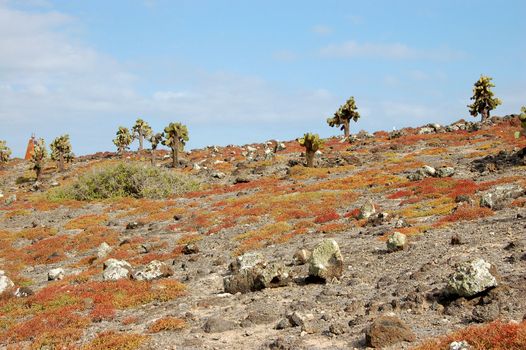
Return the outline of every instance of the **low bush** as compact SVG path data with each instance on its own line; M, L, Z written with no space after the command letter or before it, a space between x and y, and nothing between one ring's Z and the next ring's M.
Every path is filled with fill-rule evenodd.
M182 193L198 189L197 183L191 180L186 176L169 170L147 165L128 163L118 163L120 164L98 168L80 177L76 182L50 191L48 197L53 200L71 199L84 201L126 197L141 198L151 198L155 199L164 198L174 194Z

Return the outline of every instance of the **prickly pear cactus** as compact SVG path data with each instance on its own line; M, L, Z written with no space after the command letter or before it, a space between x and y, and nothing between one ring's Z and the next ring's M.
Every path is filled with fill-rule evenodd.
M515 134L515 138L519 139L521 135L526 137L526 108L524 105L521 109L521 114L519 115L519 119L521 123L521 131L517 131Z
M148 139L151 145L151 149L154 150L156 150L158 146L161 142L163 138L163 133L154 133L156 134L152 134Z
M318 134L305 133L303 138L299 138L298 141L300 145L306 148L306 155L307 167L314 167L314 158L315 152L319 150L323 146L323 141L320 139Z
M40 138L35 142L34 149L32 154L31 161L32 167L30 168L36 172L37 181L41 180L42 171L44 166L44 162L47 156L47 151L44 139Z
M122 154L125 150L129 148L129 146L133 140L133 138L129 131L129 129L125 127L120 126L116 134L116 138L113 141L114 145L118 148L118 153Z
M475 82L473 89L473 95L470 99L474 101L472 104L468 105L469 111L472 116L475 117L480 113L482 117L482 121L487 120L490 116L490 111L494 109L503 102L499 99L494 97L494 94L491 90L491 88L496 86L491 82L492 78L490 77L481 75L481 76L477 82Z
M177 166L179 162L179 152L184 150L184 146L189 139L188 130L186 126L180 123L170 123L164 130L164 134L165 138L161 143L171 148L172 152L172 162L173 168Z
M11 150L7 145L6 141L2 140L0 140L0 164L6 163L8 162L11 155Z
M336 126L340 126L340 130L344 131L344 135L347 139L350 135L349 126L351 120L357 122L360 117L360 115L357 109L354 97L350 97L345 104L339 107L338 111L335 112L333 117L327 119L327 123L332 127Z
M133 134L133 138L139 140L139 151L143 150L143 145L144 139L149 137L152 133L152 130L148 123L143 120L139 118L140 119L137 119L135 124L132 128Z
M65 134L54 139L50 145L51 153L51 159L58 162L60 172L64 170L64 162L70 162L73 160L74 154L72 153L72 149L69 137L69 135Z

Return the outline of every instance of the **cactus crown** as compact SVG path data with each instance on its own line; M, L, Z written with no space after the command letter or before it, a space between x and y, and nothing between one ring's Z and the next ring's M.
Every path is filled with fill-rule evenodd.
M34 145L34 149L32 154L31 161L33 165L33 170L41 170L42 168L42 164L43 160L48 156L47 151L44 139L42 138L41 138L36 141Z
M4 163L8 161L10 157L11 153L11 150L7 145L6 141L2 140L0 140L0 163Z
M298 139L299 144L304 147L305 147L307 151L311 152L315 152L319 150L323 145L323 141L320 139L318 134L305 133L303 137Z
M327 119L327 123L332 127L342 125L345 121L350 122L350 120L356 121L360 118L360 114L357 110L356 104L353 96L351 96L346 102L345 104L339 107L338 111L335 112L333 117Z
M114 145L118 148L119 151L123 151L128 148L129 148L129 146L133 140L133 138L128 129L128 128L120 126L116 134L116 138L113 141Z
M468 105L469 111L472 116L476 116L481 113L485 110L489 111L495 109L498 105L502 104L501 100L494 97L494 94L491 90L491 88L496 86L491 82L492 78L490 77L481 75L481 76L477 82L475 82L473 89L473 95L470 99L475 101L472 104Z
M151 144L151 148L152 150L156 150L160 142L162 141L163 137L163 133L155 133L150 136L148 140Z
M133 131L133 136L136 138L140 136L141 134L143 137L147 137L152 134L152 130L148 123L143 120L139 118L139 119L136 120L135 124L132 129Z
M72 152L72 149L69 137L69 135L65 134L54 139L50 145L51 151L51 159L56 161L61 158L67 162L69 162L73 159L74 155Z
M186 126L180 123L170 123L164 130L165 138L162 142L162 144L167 146L171 148L179 147L181 151L184 147L184 146L189 139L188 130Z

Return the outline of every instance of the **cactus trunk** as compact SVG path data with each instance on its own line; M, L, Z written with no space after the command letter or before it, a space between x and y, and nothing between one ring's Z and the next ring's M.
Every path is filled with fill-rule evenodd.
M490 112L488 108L484 108L486 109L483 109L481 113L482 119L481 121L484 122L488 119L489 119L490 115Z
M59 158L58 163L59 170L60 172L64 172L65 167L64 166L64 158L63 154L59 154Z
M144 136L141 131L139 134L139 151L142 151L143 149L143 144Z
M36 173L36 181L39 181L40 183L42 176L42 169L43 168L39 167L35 169Z
M307 167L314 167L314 159L315 153L316 152L307 150L306 153L306 159Z
M172 144L172 165L175 169L178 166L179 162L179 143L177 140L173 146Z
M151 165L154 166L155 166L155 150L152 149L151 152Z
M350 135L350 125L349 120L345 120L343 121L343 125L344 135L345 139L348 139Z

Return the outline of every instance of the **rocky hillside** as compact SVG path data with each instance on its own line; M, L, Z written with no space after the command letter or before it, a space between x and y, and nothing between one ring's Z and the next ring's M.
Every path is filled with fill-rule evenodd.
M349 144L338 138L328 139L315 161L316 168L303 167L302 149L296 141L209 148L187 152L180 169L168 169L169 159L158 160L159 166L193 183L165 199L121 197L86 201L52 195L78 182L82 175L117 164L150 164L149 154L130 153L123 159L110 153L78 158L61 174L52 162L47 163L41 183L34 183L26 161L12 161L0 173L0 292L0 349L363 349L369 347L392 349L526 349L526 216L526 164L520 150L526 146L526 141L513 138L520 124L513 116L493 119L484 124L460 121L445 127L436 124L414 129L353 135Z

